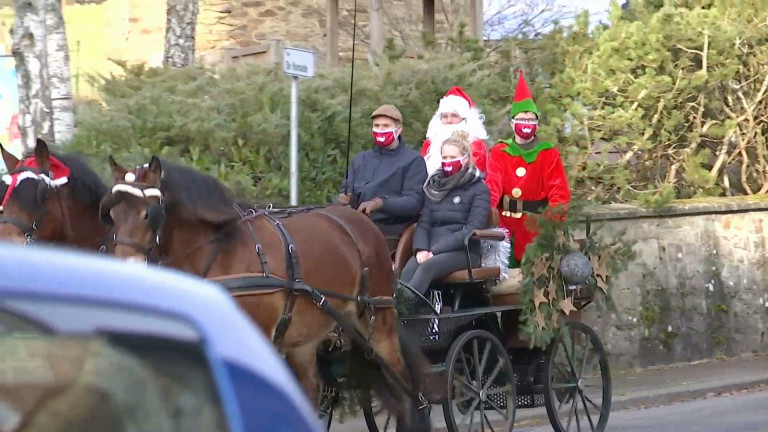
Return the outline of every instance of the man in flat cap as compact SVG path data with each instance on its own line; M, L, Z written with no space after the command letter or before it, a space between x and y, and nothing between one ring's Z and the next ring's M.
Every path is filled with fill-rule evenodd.
M411 224L416 222L421 211L424 201L423 186L427 177L426 165L419 152L407 146L402 137L402 115L394 105L383 105L371 114L373 147L357 155L353 160L348 170L348 178L342 187L342 192L336 199L337 203L351 206L359 211L369 215L385 236L391 252L395 250L400 235Z

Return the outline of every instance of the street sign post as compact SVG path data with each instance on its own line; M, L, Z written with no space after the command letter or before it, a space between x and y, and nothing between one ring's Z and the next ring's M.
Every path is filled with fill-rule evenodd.
M284 47L283 63L284 73L291 77L290 116L290 205L297 206L299 193L299 175L298 162L299 156L298 147L298 81L300 77L305 78L310 78L314 76L315 69L314 52L309 50L290 47Z

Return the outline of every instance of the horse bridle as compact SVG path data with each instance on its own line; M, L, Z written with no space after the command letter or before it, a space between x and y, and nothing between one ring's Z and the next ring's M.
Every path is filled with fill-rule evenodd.
M0 224L9 224L14 226L19 229L25 238L24 245L29 245L34 243L37 238L37 230L45 214L45 206L36 214L31 223L24 223L4 214L0 220ZM37 178L38 185L37 192L38 199L42 204L48 199L52 186L43 178ZM14 171L11 175L17 174L21 172L30 172L39 176L46 175L42 170L24 167ZM67 216L60 198L57 195L57 201L63 217Z
M124 192L140 198L158 197L160 204L150 204L147 209L147 214L146 218L151 230L151 238L147 243L143 243L127 238L120 237L113 231L111 240L115 246L119 245L131 248L145 257L145 262L155 264L160 261L160 256L155 257L155 250L159 246L161 239L161 234L165 221L165 208L164 195L160 189L143 185L119 183L112 188L112 194L119 192ZM113 226L113 222L107 212L118 202L114 201L108 208L105 214L102 210L100 216L102 221Z

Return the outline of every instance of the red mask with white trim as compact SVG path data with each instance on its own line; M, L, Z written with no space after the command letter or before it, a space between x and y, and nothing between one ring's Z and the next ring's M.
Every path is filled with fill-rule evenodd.
M448 177L453 175L459 172L463 169L465 165L466 157L461 157L456 159L446 160L442 161L442 170L445 176Z
M396 132L397 128L387 131L372 131L372 136L376 145L380 147L386 148L391 146L395 142L397 138Z
M538 120L524 120L526 121L513 120L514 133L522 139L527 140L532 139L535 135L537 128Z

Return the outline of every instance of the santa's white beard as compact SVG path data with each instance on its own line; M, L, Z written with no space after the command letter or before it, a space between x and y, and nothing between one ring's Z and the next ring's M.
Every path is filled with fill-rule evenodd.
M466 124L464 122L456 124L442 124L442 123L437 126L431 126L427 132L427 137L431 143L436 143L439 148L444 141L451 137L452 133L456 131L466 131Z

